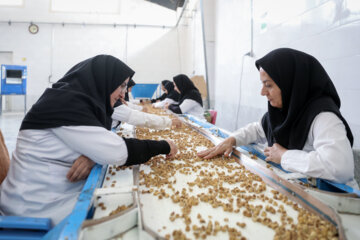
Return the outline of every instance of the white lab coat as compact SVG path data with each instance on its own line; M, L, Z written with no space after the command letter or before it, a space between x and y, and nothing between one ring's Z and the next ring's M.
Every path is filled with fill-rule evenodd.
M283 155L281 159L281 166L286 170L293 172L298 172L311 177L327 179L333 181L346 184L355 188L359 188L354 178L354 158L350 143L346 135L346 130L342 121L332 112L322 112L315 117L310 128L306 142L302 150L287 150ZM250 143L266 143L266 137L260 122L253 122L231 134L236 140L236 146L246 145Z
M190 99L186 99L180 104L179 108L180 107L182 113L192 115L202 120L206 120L204 116L204 110L202 106L197 102L194 100Z
M169 117L154 115L156 114L151 114L132 109L127 106L123 104L115 108L112 117L113 121L114 120L112 125L113 127L117 125L118 121L125 122L132 125L142 127L146 127L156 129L160 129L171 128L172 122L170 118Z
M166 98L162 101L158 102L152 104L153 107L156 108L163 108L166 104L167 102L170 106L170 104L177 104L179 103L174 100L170 98Z
M89 126L62 126L62 127L40 130L23 130L19 132L15 151L13 153L9 171L7 176L0 188L0 208L5 215L51 218L53 226L58 223L71 212L86 181L81 181L73 183L68 181L66 176L74 162L80 155L85 155L93 161L99 164L113 164L122 165L126 162L128 155L126 145L123 139L114 133L101 127Z
M143 106L136 104L135 104L131 102L126 102L128 107L134 110L142 111L143 110Z
M134 99L131 93L131 92L128 93L129 99L129 101L127 101L127 104L129 108L136 110L141 111L143 110L143 106L139 105L140 104L140 100Z

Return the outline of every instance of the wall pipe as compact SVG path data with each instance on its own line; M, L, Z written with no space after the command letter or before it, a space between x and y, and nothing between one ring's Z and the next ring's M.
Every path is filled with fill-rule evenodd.
M186 8L189 1L190 0L186 0L184 3L182 10L175 26L175 27L179 27L178 26L181 20Z
M175 26L156 25L136 24L127 24L107 23L95 23L75 22L44 22L24 21L13 21L9 20L9 21L0 21L0 23L7 23L11 22L11 24L17 24L15 23L24 24L32 24L30 23L38 24L42 24L59 25L66 26L64 25L69 25L88 26L99 26L124 27L131 27L158 28L172 28Z
M207 106L209 110L210 108L210 94L209 87L208 70L207 58L206 43L205 30L204 17L203 0L200 0L201 19L202 25L203 43L204 56L205 64L205 74L207 93Z

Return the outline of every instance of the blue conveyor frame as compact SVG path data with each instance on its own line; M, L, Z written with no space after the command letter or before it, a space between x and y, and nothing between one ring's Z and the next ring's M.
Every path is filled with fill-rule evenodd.
M92 206L92 202L94 194L95 189L102 185L107 168L107 165L102 166L97 164L93 168L78 198L78 200L72 212L63 220L44 236L44 240L62 239L65 240L74 240L78 239L82 223L85 220L91 216L93 212Z

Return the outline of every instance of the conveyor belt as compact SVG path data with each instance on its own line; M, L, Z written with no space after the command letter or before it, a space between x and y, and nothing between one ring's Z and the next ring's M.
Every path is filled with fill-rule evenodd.
M318 189L333 192L342 192L356 194L360 198L360 191L349 186L345 184L336 183L328 180L319 178L315 179L315 185L313 182L309 182L309 179L305 178L299 178L300 181L307 184L311 184L318 188ZM209 123L200 121L194 117L187 115L183 115L203 128L207 129L216 135L222 138L228 138L229 134L215 126ZM255 155L264 161L266 157L256 146L256 144L249 144L251 145L241 146L241 148ZM291 173L291 172L284 170L281 165L273 162L269 162L267 163L287 173Z
M87 181L76 205L72 213L61 223L46 236L45 239L66 239L68 240L81 238L84 239L98 239L99 233L104 237L115 236L122 236L129 239L137 239L135 238L147 239L162 238L155 230L148 227L143 221L141 204L139 200L139 191L138 178L139 169L135 166L130 173L128 169L120 169L113 175L109 175L110 166L104 167L97 165L92 171ZM270 170L258 164L245 155L241 155L239 151L235 151L234 156L238 159L238 163L246 167L247 169L261 177L264 182L288 197L310 211L323 217L333 223L337 228L340 239L345 239L343 229L338 216L333 210L298 187L279 177ZM99 196L111 199L120 194L131 195L133 199L129 202L128 198L124 197L125 201L120 198L115 201L119 204L108 205L102 215L99 203L103 201L95 196ZM190 125L194 130L205 136L215 144L221 140L202 128L195 125L197 124ZM123 203L128 206L131 203L129 208L112 216L105 216L117 206ZM121 183L124 185L117 185L120 183L119 178L109 178L113 176L124 177ZM127 226L118 227L113 227L125 222ZM100 187L95 193L95 187ZM117 179L115 184L113 182Z

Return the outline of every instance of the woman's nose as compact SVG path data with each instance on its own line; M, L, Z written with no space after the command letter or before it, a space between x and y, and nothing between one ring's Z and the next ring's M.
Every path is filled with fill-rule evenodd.
M267 95L266 94L266 91L264 87L262 87L261 90L260 94L263 96Z

